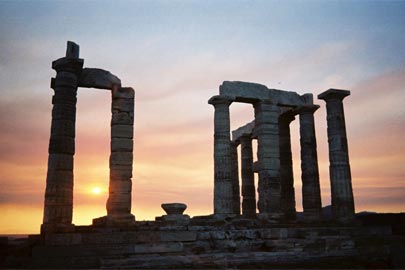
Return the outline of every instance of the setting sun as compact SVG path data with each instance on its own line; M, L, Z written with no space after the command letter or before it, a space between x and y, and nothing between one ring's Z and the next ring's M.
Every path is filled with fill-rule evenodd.
M101 193L101 188L97 187L95 187L92 189L92 193L96 195L97 195Z

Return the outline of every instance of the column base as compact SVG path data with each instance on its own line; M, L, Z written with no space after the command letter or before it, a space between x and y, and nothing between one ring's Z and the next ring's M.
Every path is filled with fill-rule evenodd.
M135 216L129 213L130 214L119 215L115 215L105 216L93 219L93 226L104 227L126 227L135 225Z
M303 212L303 215L302 222L307 223L314 223L322 221L321 213L311 212Z
M41 234L54 233L70 233L75 231L75 225L73 224L42 224L40 230Z

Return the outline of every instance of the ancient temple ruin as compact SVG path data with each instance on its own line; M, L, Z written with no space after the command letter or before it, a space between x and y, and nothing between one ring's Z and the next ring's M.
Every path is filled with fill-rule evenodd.
M102 89L111 91L112 100L111 105L112 116L111 121L111 141L109 195L107 203L107 216L100 220L113 225L134 225L135 219L131 212L132 171L133 157L134 92L131 87L121 87L120 79L107 71L95 68L83 68L84 60L79 57L79 46L72 42L67 42L66 56L53 62L52 67L57 73L56 78L52 78L51 85L55 93L52 99L52 120L46 186L43 223L40 230L44 232L61 231L71 231L75 229L72 223L73 205L73 191L74 177L73 172L75 148L75 130L77 91L79 87L86 87Z
M317 97L326 101L328 129L331 191L334 220L322 220L321 215L321 202L314 118L314 113L320 106L313 103L313 94L300 95L294 92L272 89L262 85L251 83L225 81L220 87L219 94L208 101L215 107L214 120L214 211L212 215L191 217L183 213L187 206L181 203L162 204L162 208L167 214L150 221L136 221L131 209L134 114L134 89L122 86L119 79L108 71L92 68L83 68L84 59L79 58L79 46L72 42L68 42L66 56L53 62L52 66L57 72L56 78L51 80L51 86L54 90L51 129L43 222L40 235L31 235L29 268L138 268L142 269L175 268L199 269L204 268L316 268L332 265L343 268L354 267L366 268L369 261L386 262L391 252L384 241L374 242L392 234L389 227L365 227L355 221L353 195L342 99L351 93L345 90L329 89ZM72 224L75 138L76 98L78 87L90 87L111 91L111 141L109 195L106 205L108 215L93 219L93 224L85 226ZM304 219L296 219L294 184L289 124L299 116L300 132ZM253 121L231 132L229 120L229 106L235 102L251 103L256 116ZM257 140L257 162L253 162L252 140ZM239 180L238 145L241 149L241 181ZM254 173L258 173L258 187L254 181ZM370 239L374 241L369 249Z
M313 94L300 95L294 92L272 89L260 84L240 82L230 82L226 81L220 87L220 94L212 97L209 101L215 108L214 128L214 214L218 216L240 215L240 189L242 196L242 215L249 217L256 216L256 205L254 179L254 173L258 173L258 217L277 223L294 220L296 215L290 134L290 124L298 114L300 126L300 133L303 207L305 220L312 222L320 221L322 208L319 179L316 138L315 133L314 113L321 106L313 104ZM333 213L336 220L344 223L354 221L354 205L343 106L342 99L351 94L348 90L329 89L317 97L326 101L327 107L327 114L331 188ZM255 120L243 126L232 132L232 140L230 136L230 123L229 106L234 102L251 103L254 110ZM237 146L241 144L241 187L239 186ZM258 148L257 153L258 161L253 164L252 140L257 139Z

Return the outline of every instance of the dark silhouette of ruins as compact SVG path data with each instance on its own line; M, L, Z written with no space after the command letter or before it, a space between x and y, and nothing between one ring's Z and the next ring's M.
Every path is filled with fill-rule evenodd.
M66 56L53 62L52 66L57 72L50 85L54 89L51 130L43 222L40 235L30 236L31 252L28 267L39 268L233 268L335 268L372 267L383 268L392 267L390 245L385 239L392 237L391 226L366 226L356 222L343 105L342 100L351 93L346 90L330 89L317 96L326 102L333 220L322 220L322 212L314 119L314 113L321 107L313 103L313 95L266 88L263 84L225 81L220 87L219 94L208 100L214 107L214 209L212 215L191 217L183 214L187 206L181 203L162 204L166 214L153 221L136 221L131 211L134 109L134 89L121 86L121 80L104 69L83 68L84 59L79 58L79 46L72 42L68 42ZM76 95L79 87L89 87L110 90L112 95L111 144L109 193L107 204L107 216L93 219L93 225L79 226L72 224L73 198L73 160L75 149ZM295 204L290 133L289 124L299 116L300 132L303 210L303 219L297 219ZM253 121L231 132L230 127L229 106L235 102L251 103L256 117ZM252 140L257 140L257 162L253 162ZM237 149L241 145L241 182L239 176ZM258 188L254 183L254 173L258 173ZM259 198L254 197L257 188Z

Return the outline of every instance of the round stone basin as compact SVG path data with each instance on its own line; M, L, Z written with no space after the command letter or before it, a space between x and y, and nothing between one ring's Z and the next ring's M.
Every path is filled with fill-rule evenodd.
M182 203L165 203L160 206L164 209L163 210L168 214L166 215L172 215L176 214L181 216L187 207L187 205Z

